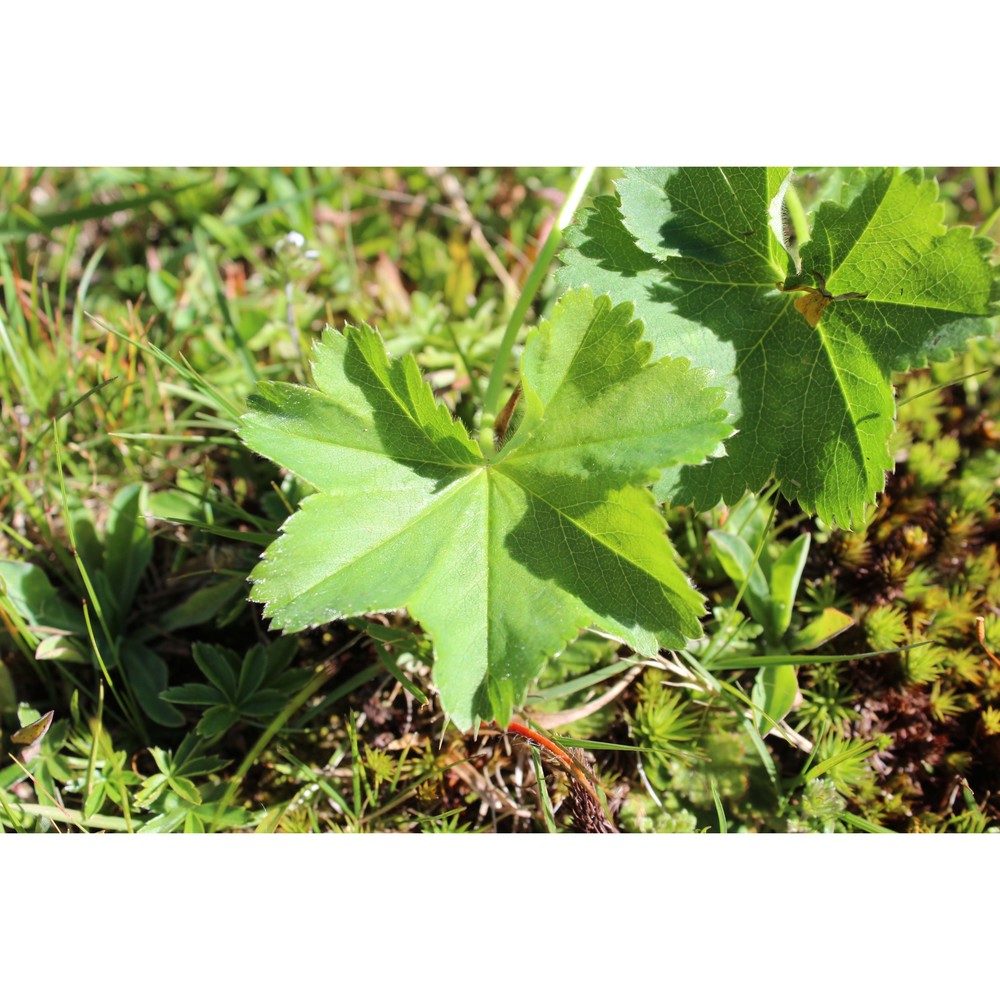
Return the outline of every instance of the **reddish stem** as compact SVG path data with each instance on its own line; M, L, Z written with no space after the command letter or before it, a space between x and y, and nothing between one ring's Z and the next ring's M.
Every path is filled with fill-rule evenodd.
M507 731L531 740L548 750L569 767L573 774L580 783L584 787L603 813L604 806L591 782L577 762L566 750L549 738L519 722L512 720L507 727Z

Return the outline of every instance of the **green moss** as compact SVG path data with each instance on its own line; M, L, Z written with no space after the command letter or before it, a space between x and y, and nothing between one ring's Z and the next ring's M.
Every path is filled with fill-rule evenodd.
M623 832L632 833L691 833L697 830L697 819L694 814L683 808L670 811L657 805L650 796L638 793L631 793L628 797L622 807L619 817L619 823Z
M873 650L883 650L907 644L909 632L905 611L901 608L891 605L884 605L874 608L864 616L863 627L869 647Z

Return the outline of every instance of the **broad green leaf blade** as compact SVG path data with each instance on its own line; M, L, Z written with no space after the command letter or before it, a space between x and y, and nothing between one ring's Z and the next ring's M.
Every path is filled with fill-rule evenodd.
M140 579L152 556L153 540L142 517L141 502L142 488L139 484L125 487L117 493L110 507L106 533L104 561L104 570L113 590L118 606L126 612L132 605Z
M790 173L787 168L647 168L630 172L617 184L625 223L641 249L658 259L673 264L673 258L682 258L689 273L697 273L699 263L709 266L703 272L705 280L714 283L772 282L784 278L788 265L788 256L775 229L780 219L780 207L773 205Z
M238 680L236 696L236 703L243 705L250 695L258 690L266 674L267 668L267 650L262 646L256 645L244 656Z
M262 688L246 699L239 706L241 714L249 716L275 715L288 703L288 698L279 690L272 688Z
M218 705L207 709L196 728L198 734L207 738L212 738L224 732L239 721L240 713L231 706Z
M49 635L40 641L35 650L35 660L54 660L84 664L90 662L90 652L81 639L73 636L57 635Z
M194 682L173 686L163 691L160 697L171 703L193 705L214 705L226 703L226 696L214 686Z
M559 282L570 287L586 284L618 301L633 301L657 356L688 356L694 366L715 370L714 382L731 393L725 401L738 434L726 443L727 455L703 465L669 469L655 490L660 498L705 509L722 499L733 504L746 490L759 491L771 477L778 478L783 493L824 518L850 527L881 490L892 463L887 443L895 420L890 375L931 358L942 358L972 335L989 332L995 297L994 273L986 258L990 243L961 229L944 232L935 187L916 171L864 171L843 187L845 204L822 203L815 213L813 238L802 249L803 272L794 275L774 228L783 171L681 168L629 170L614 199L599 199L570 231Z
M576 595L588 609L587 622L620 638L640 652L650 656L661 646L680 649L688 638L700 635L699 616L704 613L704 601L692 588L676 564L674 553L665 535L666 525L650 492L633 486L611 491L602 502L568 502L564 495L541 495L522 487L527 502L524 515L509 536L508 542L519 562L523 562L536 577L552 579L563 589ZM522 474L516 466L509 467L513 477Z
M762 736L766 735L773 727L765 715L777 722L784 718L793 705L798 692L797 675L796 666L789 664L762 667L758 672L752 691L752 698L754 705L761 709L764 714L755 712L755 721Z
M288 631L321 624L336 618L406 607L435 641L435 679L444 704L461 727L471 726L474 718L509 712L544 661L589 622L576 601L535 577L513 558L503 542L525 513L526 497L505 478L481 469L438 494L429 489L423 496L394 493L339 496L320 494L306 499L254 572L252 598L263 602L273 625Z
M26 562L0 559L0 596L10 601L14 609L30 626L54 628L76 633L85 633L85 624L79 605L74 606L62 599L41 568Z
M713 383L729 390L738 385L731 376L737 355L732 344L713 338L705 338L702 324L681 314L672 298L661 289L666 273L663 263L641 249L621 218L621 199L603 196L595 199L592 208L581 213L579 221L567 230L565 236L568 247L560 256L565 265L556 274L557 281L566 288L591 287L595 293L606 294L614 303L629 302L635 303L635 315L645 323L645 337L653 346L652 358L668 356L694 358L697 353L704 360L699 364L716 374ZM739 400L731 395L725 400L731 416L739 416Z
M215 687L225 695L229 702L235 702L237 698L237 682L236 671L233 664L222 648L205 643L196 642L192 646L192 654L201 671Z
M196 805L201 803L201 796L197 787L194 782L187 778L175 775L169 775L167 778L168 785L182 798Z
M775 635L778 639L783 636L789 628L795 598L806 563L809 551L811 536L804 532L787 546L778 558L773 563L770 574L770 586Z
M528 335L522 379L530 410L508 446L490 463L444 409L437 406L410 359L390 363L376 334L366 329L327 334L315 365L317 388L261 386L241 429L247 443L306 477L321 491L305 500L252 573L252 598L263 603L274 627L292 631L363 613L407 608L431 637L435 648L434 679L446 710L462 728L492 717L505 724L546 660L591 623L648 653L697 635L702 602L676 565L663 522L646 487L669 461L701 461L730 431L720 419L718 390L705 389L706 375L670 360L650 365L641 325L584 289L563 299L545 328ZM679 407L673 453L662 455L670 421L644 403L641 389L650 383L675 394Z
M210 585L201 587L180 603L169 608L158 620L158 625L168 633L203 623L222 613L225 608L232 605L245 588L245 582L238 575Z
M273 683L283 683L290 673L286 670L295 659L299 649L299 641L294 637L290 636L278 639L267 647L267 679ZM304 677L308 675L308 670L300 669L292 672Z
M140 642L126 638L121 645L121 661L133 692L140 707L149 718L163 726L176 727L183 725L185 721L183 714L161 697L167 686L169 670L166 663L162 658Z
M730 579L740 588L747 582L744 598L754 621L772 632L772 598L769 585L759 564L754 557L754 552L742 538L727 531L713 530L708 533L709 542L713 553Z
M665 360L650 366L651 345L641 340L642 324L633 320L630 305L612 308L606 299L595 304L590 295L566 295L553 312L552 320L542 323L526 344L522 367L526 415L503 453L508 469L515 465L539 479L576 480L575 496L589 481L599 496L605 494L610 484L650 485L657 481L661 468L681 462L701 463L730 431L724 420L724 391L707 387L707 372L691 370L687 359Z

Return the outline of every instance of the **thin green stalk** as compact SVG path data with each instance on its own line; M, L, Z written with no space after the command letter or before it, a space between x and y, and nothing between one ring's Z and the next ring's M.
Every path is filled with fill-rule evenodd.
M38 409L29 372L25 361L13 340L4 319L3 313L0 311L0 345L3 349L0 356L5 359L4 367L9 364L15 376L15 380L20 390L21 401L30 404L33 409ZM16 296L13 292L14 284L13 272L6 256L0 247L0 278L11 291L7 298L9 312L8 321L12 329L23 330L23 319Z
M877 744L872 741L865 741L859 745L843 751L816 764L800 775L798 784L804 787L812 780L824 774L842 763L853 760L863 760L877 749Z
M37 344L43 341L40 335L41 320L39 308L39 296L38 273L41 255L36 253L33 260L30 283L30 292L29 299L31 307L31 324L30 329L32 342Z
M483 400L480 434L480 442L486 454L493 454L493 429L508 363L518 334L528 310L534 299L561 242L564 229L572 219L596 168L584 167L579 170L562 208L533 266L510 318L499 348Z
M351 746L352 766L353 814L360 824L362 808L361 783L362 766L360 760L356 723L356 714L352 711L349 716L347 723L347 730Z
M119 706L131 724L139 733L145 742L149 742L148 732L144 724L142 715L130 686L126 682L121 692L115 687L97 642L90 616L87 601L82 601L82 608L86 627L93 651L103 675ZM121 663L116 664L121 670Z
M979 227L978 232L979 235L987 235L1000 218L1000 204L994 210Z
M55 427L57 421L72 412L75 408L89 397L117 380L121 376L115 375L92 387L72 401L61 408L50 421L45 424L29 445L32 449L36 448L44 436Z
M377 646L376 650L380 663L391 676L422 705L428 703L428 698L413 681L411 681L397 665L384 646Z
M23 503L36 529L67 571L72 573L72 564L52 533L51 526L43 510L17 472L9 462L4 453L0 451L0 471L8 474L0 481L0 485L7 485L16 493ZM0 526L7 533L13 530L5 524Z
M390 796L394 794L404 771L404 767L410 747L404 747L399 758L387 791Z
M376 662L361 671L329 693L320 704L311 708L297 721L297 725L302 726L318 715L325 711L332 705L351 692L379 675L383 670L381 662Z
M854 653L835 655L801 655L781 654L754 656L739 656L702 664L703 669L710 671L721 671L739 669L750 669L787 664L794 665L812 665L834 663L871 658L898 653L931 644L931 639L898 647L863 653Z
M313 768L296 757L286 749L278 747L277 752L295 767L295 773L300 780L309 784L316 783L320 789L344 814L355 828L359 828L359 817L353 813L345 798L322 775L315 772ZM294 798L283 807L286 811L294 800Z
M99 680L98 702L95 719L91 722L91 746L88 758L84 781L84 812L88 811L86 804L90 799L93 789L99 741L103 723L104 689L104 683Z
M12 811L6 795L2 789L0 789L0 809L16 833L24 833L24 828ZM6 833L3 823L0 823L0 834Z
M115 664L119 666L114 639L84 563L79 554L72 517L70 515L68 498L63 467L63 459L56 422L54 419L51 423L53 434L57 472L67 534L70 542L73 559L102 628L106 640L115 658ZM84 613L86 617L86 602L84 602ZM94 638L91 632L92 643Z
M101 243L93 254L85 267L78 286L74 300L70 331L70 341L68 357L74 359L79 357L83 318L85 311L87 295L96 269L108 247L108 243Z
M57 302L57 315L61 318L66 310L67 292L70 270L70 262L72 261L79 230L78 224L74 223L70 229L66 242L64 253L64 262L60 272Z
M908 404L916 399L948 387L990 372L989 367L965 374L957 378L944 383L932 385L930 388L906 397L897 403L897 410ZM967 356L966 360L971 361Z
M50 236L55 228L88 220L105 218L118 212L144 208L153 202L164 198L166 192L157 190L140 196L106 202L93 198L87 206L35 215L18 205L11 206L11 213L26 222L24 227L10 226L9 220L0 232L0 240L21 242L34 233L40 232ZM209 183L209 180L198 180L173 189L168 193L174 197L191 188Z
M452 323L448 322L443 326L446 334L450 340L451 344L463 366L465 375L469 378L470 383L474 383L475 379L474 370L455 333L454 328Z
M242 412L241 404L231 401L217 391L180 355L180 361L176 360L153 344L135 340L102 322L96 317L88 314L88 317L95 326L140 350L173 369L194 391L186 390L180 385L165 385L163 391L177 395L197 403L215 407L218 412L229 414L234 422L238 420Z
M715 807L720 833L724 834L728 833L728 824L726 818L725 811L719 794L717 782L714 777L710 777L710 784L712 796Z
M344 221L344 238L348 268L350 276L350 293L352 297L357 295L360 284L360 278L353 237L353 228L351 222L351 205L348 187L351 182L350 176L344 175L344 185L342 189L342 206Z
M79 810L39 804L18 802L15 808L20 810L23 814L71 823L83 831L90 829L96 829L114 832L130 832L128 825L123 817L109 816L97 814L88 818Z
M881 833L886 834L895 832L887 828L879 825L861 817L844 811L839 813L837 818L846 825L868 833Z
M984 216L990 215L994 209L993 196L990 184L988 170L985 166L969 168L973 179L977 202Z
M540 748L532 743L531 748L532 760L543 820L547 833L557 833L552 804L548 791L541 759Z

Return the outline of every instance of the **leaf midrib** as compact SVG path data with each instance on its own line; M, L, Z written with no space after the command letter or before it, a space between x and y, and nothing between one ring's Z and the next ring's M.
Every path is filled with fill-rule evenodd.
M480 467L480 463L472 460L467 464L460 464L449 458L425 432L422 436L445 461L437 461L432 457L417 459L408 455L404 456L390 453L386 448L377 430L373 425L366 422L364 426L371 432L375 443L372 447L365 447L334 440L319 438L308 432L282 424L278 427L266 427L268 433L312 443L318 447L375 455L388 458L400 465L412 466L417 464L450 469L472 469ZM244 417L244 423L248 416L252 422L246 426L252 432L261 425L253 426L258 416L252 412ZM325 399L332 400L332 396L320 389L310 389ZM262 454L269 458L269 454L255 447ZM308 478L297 472L303 479ZM278 460L276 464L283 464ZM298 387L306 389L311 387Z
M831 275L824 276L828 285L833 283L839 270L845 266L850 258L854 254L865 235L873 228L873 224L881 209L885 200L884 196L879 200L875 209L871 214L862 229L856 234L855 238L847 243L848 248L839 264L835 265ZM886 196L892 186L892 181L886 190ZM844 211L846 212L849 206L845 206Z
M382 377L383 372L376 372L370 368L377 381L395 403L411 426L417 429L423 439L439 454L448 461L441 463L434 462L428 463L434 465L443 465L450 468L468 468L469 466L457 464L444 453L437 441L429 436L425 427L399 396L389 381ZM436 414L443 412L451 421L451 427L455 426L456 420L448 410L432 398L432 403ZM402 366L404 361L390 361L389 366L384 369L384 373L388 374L393 364ZM421 377L421 386L430 388L428 383ZM466 431L466 439L476 447L476 445Z
M560 518L570 523L582 534L590 538L618 559L637 570L660 587L664 587L664 583L651 572L635 563L624 553L612 545L603 536L595 534L566 512L517 478L501 466L497 466L496 471L512 482L527 495L536 499L556 514Z
M476 480L479 471L486 471L486 467L479 467L471 472L467 477L460 478L435 495L433 499L393 532L379 537L373 545L355 554L348 563L336 569L297 594L292 600L296 601L312 593L317 589L328 583L330 579L340 573L345 567L354 565L361 559L370 557L381 549L408 533L417 525L437 511L445 498L451 499L455 493ZM329 498L337 495L322 491L315 496ZM306 506L312 498L306 498L300 510L305 511ZM396 608L369 609L373 612L391 610ZM266 583L266 577L262 577L257 583ZM273 603L268 601L266 607Z

